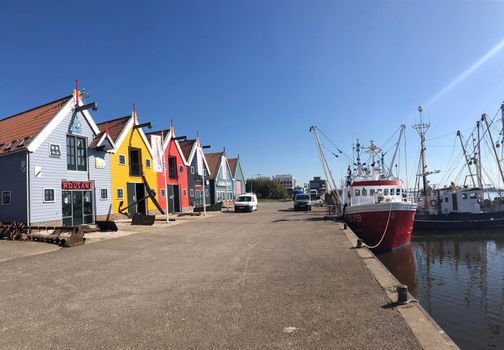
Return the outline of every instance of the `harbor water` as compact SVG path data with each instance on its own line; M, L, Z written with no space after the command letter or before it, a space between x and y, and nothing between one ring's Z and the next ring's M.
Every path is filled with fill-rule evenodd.
M380 260L395 276L400 282L407 285L411 294L419 301L422 306L459 346L462 349L504 349L504 234L494 233L464 232L459 234L414 236L410 245L395 251L376 254Z

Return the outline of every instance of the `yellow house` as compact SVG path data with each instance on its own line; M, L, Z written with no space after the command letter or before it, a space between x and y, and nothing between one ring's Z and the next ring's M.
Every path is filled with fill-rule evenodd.
M112 197L112 214L126 214L130 217L136 213L147 214L151 214L156 212L156 207L150 198L146 200L140 200L147 196L148 192L144 182L144 178L151 189L157 189L157 174L154 172L152 151L146 136L137 120L135 112L131 115L97 124L102 133L108 134L114 143L114 148L110 157Z

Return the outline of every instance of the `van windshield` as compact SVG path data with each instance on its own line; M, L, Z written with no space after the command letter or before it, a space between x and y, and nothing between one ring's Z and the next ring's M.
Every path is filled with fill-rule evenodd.
M238 197L237 201L240 202L250 202L252 201L252 197L250 196L242 196Z
M310 199L310 196L308 195L297 195L296 198L298 200L306 200Z

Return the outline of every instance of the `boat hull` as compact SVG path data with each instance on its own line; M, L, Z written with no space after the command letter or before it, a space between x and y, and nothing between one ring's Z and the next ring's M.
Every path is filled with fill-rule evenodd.
M392 250L400 248L410 243L413 227L416 208L414 204L410 203L387 203L368 205L362 205L345 208L344 220L358 237L361 238L366 245L373 247L379 243L375 250Z
M503 232L504 226L504 212L500 211L501 212L485 213L455 213L435 215L426 215L417 213L415 217L414 230L413 234L417 235L429 233L453 233L465 230L487 230L498 229Z

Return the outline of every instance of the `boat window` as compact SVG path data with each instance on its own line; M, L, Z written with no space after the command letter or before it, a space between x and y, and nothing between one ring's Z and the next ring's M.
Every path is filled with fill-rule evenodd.
M367 196L367 191L364 187L362 190L362 196Z
M377 189L377 193L381 193L380 194L382 193L382 189Z
M357 190L356 188L355 192L355 196L360 196L360 190Z
M467 194L465 193L462 194L462 199L465 199L463 200L467 199Z
M388 195L389 193L389 189L384 189L384 195Z
M370 192L370 196L373 196L375 192L375 189L371 189Z
M393 188L391 189L390 190L390 194L391 196L395 195L395 189Z
M470 198L472 199L476 199L477 198L477 194L475 193L470 193Z

